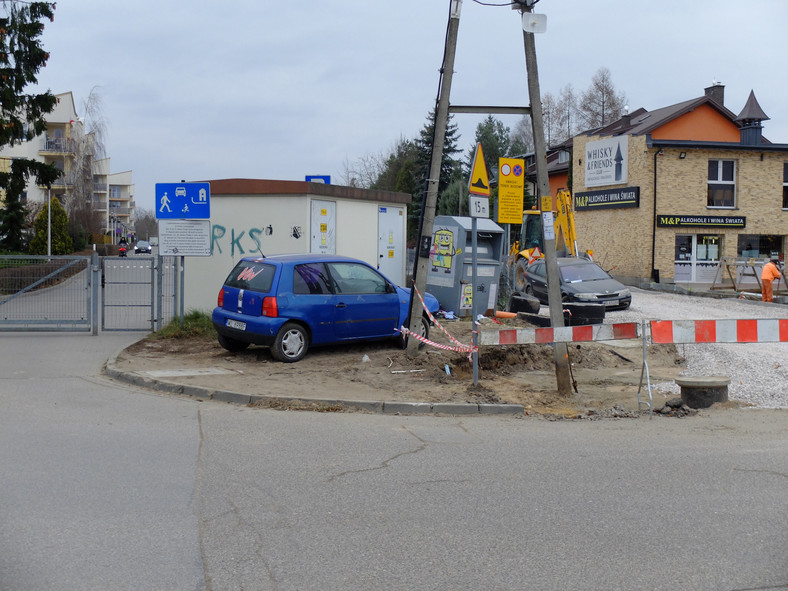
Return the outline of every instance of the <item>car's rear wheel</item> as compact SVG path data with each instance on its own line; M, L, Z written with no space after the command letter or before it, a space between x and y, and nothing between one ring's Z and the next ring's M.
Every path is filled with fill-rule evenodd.
M219 344L226 350L232 352L239 352L244 350L249 347L249 343L240 341L233 339L227 337L219 334L218 339Z
M278 333L274 342L271 347L272 356L277 360L288 363L296 362L302 359L306 354L309 344L309 339L308 334L305 328L297 323L289 322L282 326Z

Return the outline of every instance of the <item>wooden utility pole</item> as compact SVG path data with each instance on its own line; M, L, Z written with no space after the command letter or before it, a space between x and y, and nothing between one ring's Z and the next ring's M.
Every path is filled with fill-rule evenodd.
M434 136L429 176L427 180L427 192L422 207L422 216L419 240L416 249L416 269L413 283L420 294L425 294L429 259L429 253L432 237L445 135L448 122L449 102L456 48L462 0L452 0L442 73L440 91L434 125ZM412 294L410 304L409 330L415 334L419 334L422 315L422 306L419 298ZM414 357L418 355L418 340L408 338L407 357Z
M523 29L523 35L532 123L537 177L536 197L542 213L543 221L542 225L545 263L546 268L551 327L564 327L563 308L561 298L560 282L555 242L555 235L552 212L552 200L547 169L543 119L534 34ZM567 347L566 343L554 343L554 354L558 393L562 396L572 396L572 390ZM533 0L525 0L520 9L521 13L532 12Z

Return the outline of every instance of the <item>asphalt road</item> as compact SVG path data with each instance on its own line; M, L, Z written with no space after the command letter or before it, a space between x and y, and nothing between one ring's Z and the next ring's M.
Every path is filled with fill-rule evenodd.
M713 411L696 417L552 422L532 418L403 416L262 410L155 394L108 380L99 373L102 362L141 334L116 335L1 335L0 345L0 590L95 589L325 590L330 589L729 590L788 589L788 412L761 410Z

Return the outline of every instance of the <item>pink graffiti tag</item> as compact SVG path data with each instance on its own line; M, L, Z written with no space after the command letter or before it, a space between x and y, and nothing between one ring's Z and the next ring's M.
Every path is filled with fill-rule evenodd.
M241 280L250 281L256 277L256 275L260 273L264 269L259 269L256 273L253 268L246 267L238 276L238 279Z

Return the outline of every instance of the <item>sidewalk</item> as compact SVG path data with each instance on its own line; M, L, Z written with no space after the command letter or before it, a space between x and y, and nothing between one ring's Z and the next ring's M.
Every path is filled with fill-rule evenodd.
M389 414L505 415L524 416L524 406L519 404L474 403L460 402L428 402L394 398L388 390L355 384L341 383L332 384L324 382L309 390L303 389L296 394L249 394L249 390L258 390L260 380L265 380L264 372L258 375L216 367L206 366L203 359L184 360L180 355L174 363L162 358L156 363L135 356L124 350L109 359L105 367L106 375L138 387L205 400L210 400L236 404L321 411L362 411ZM325 396L327 391L345 392L346 396ZM176 362L180 367L171 367Z

